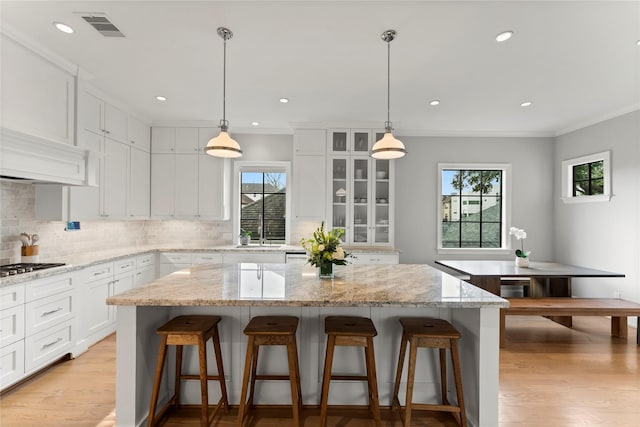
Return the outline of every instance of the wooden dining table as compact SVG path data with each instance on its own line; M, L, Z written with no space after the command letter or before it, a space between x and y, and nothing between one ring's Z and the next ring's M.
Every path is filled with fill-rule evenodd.
M609 278L624 277L624 274L553 262L530 262L529 267L517 267L513 260L436 260L435 264L448 268L469 277L465 280L496 295L500 295L501 285L505 279L521 279L528 282L528 297L572 297L571 287L573 278ZM570 316L554 316L550 319L571 328L572 321Z

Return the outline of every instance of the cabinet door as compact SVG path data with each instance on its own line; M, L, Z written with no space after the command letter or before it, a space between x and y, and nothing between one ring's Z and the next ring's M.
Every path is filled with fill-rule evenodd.
M298 219L323 221L325 217L325 199L324 197L326 185L325 169L325 155L294 155L292 186L293 184L293 202L292 204L294 217Z
M369 179L370 173L370 165L368 157L354 157L350 159L352 166L352 198L349 200L353 205L351 221L353 225L352 238L352 244L369 244L371 240L370 232L371 222L369 203L370 203Z
M372 145L371 143L372 135L371 130L357 129L355 130L351 130L351 154L359 154L368 155L370 149Z
M329 152L333 154L346 154L350 152L351 141L350 140L351 135L349 129L332 129L328 131L327 135Z
M150 213L150 186L151 162L149 153L132 146L130 153L130 168L129 217L139 217L148 218Z
M151 154L151 213L152 217L169 217L174 215L174 155L170 154Z
M176 217L196 218L198 214L198 154L175 154L175 174L174 207Z
M347 157L331 157L328 162L329 168L329 191L328 196L329 216L330 216L328 224L329 228L342 228L346 231L342 241L347 242L351 242L350 213L351 204L347 201L352 198L351 184L348 178L351 165Z
M132 146L144 151L149 152L151 143L150 138L150 128L146 125L140 121L133 117L129 116L128 119L128 137L129 141Z
M199 152L199 139L198 128L175 128L175 152L178 153L191 154Z
M69 220L95 220L100 219L100 204L101 184L100 179L104 165L104 159L101 158L97 163L99 185L95 187L83 186L69 186ZM84 148L102 154L104 153L104 140L103 136L84 130L82 132Z
M372 192L374 198L371 202L374 223L373 228L373 243L387 245L392 243L392 233L393 211L392 207L393 195L392 181L393 163L388 160L383 160L375 159L371 161L373 165Z
M105 137L115 140L119 142L129 144L127 136L128 132L128 115L123 111L109 104L105 103L104 106L104 121Z
M79 116L83 119L81 121L83 129L87 130L96 134L103 135L104 131L104 125L103 121L104 113L104 102L100 99L88 93L83 92L82 103L79 112Z
M155 265L154 267L137 270L134 281L134 287L138 287L155 280Z
M128 186L130 147L105 137L104 152L104 172L102 182L102 195L103 201L102 216L113 218L124 218L127 214Z
M326 131L323 129L296 129L294 132L294 155L304 154L317 155L324 155L326 152Z
M173 153L175 150L176 136L176 132L175 128L163 128L153 127L151 130L151 149L152 153Z
M87 283L82 304L85 311L85 316L83 326L86 328L84 338L88 337L106 327L112 323L112 318L113 312L106 303L106 299L112 294L113 281L111 277Z
M200 218L223 220L229 219L230 215L229 189L230 183L230 160L215 157L204 154L199 154L198 159L198 214Z

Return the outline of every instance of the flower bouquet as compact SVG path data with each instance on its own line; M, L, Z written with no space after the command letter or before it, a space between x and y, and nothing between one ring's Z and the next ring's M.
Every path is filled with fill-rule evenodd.
M519 229L515 227L511 227L509 233L511 235L516 236L517 240L521 240L521 248L515 250L516 259L515 259L517 267L529 267L529 259L530 251L524 251L524 239L526 239L527 235L526 231L523 229Z
M301 245L306 250L308 258L308 263L319 268L319 274L321 278L333 278L333 264L344 265L348 264L347 258L352 255L348 253L341 247L341 239L344 235L344 230L341 228L336 228L327 232L324 230L324 220L318 229L313 234L313 238L309 239L301 239Z

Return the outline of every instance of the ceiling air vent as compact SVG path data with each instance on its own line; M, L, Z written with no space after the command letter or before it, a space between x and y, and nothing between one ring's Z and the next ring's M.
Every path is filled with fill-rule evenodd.
M106 37L125 37L115 25L104 15L99 15L95 14L93 15L82 15L82 18L100 33Z

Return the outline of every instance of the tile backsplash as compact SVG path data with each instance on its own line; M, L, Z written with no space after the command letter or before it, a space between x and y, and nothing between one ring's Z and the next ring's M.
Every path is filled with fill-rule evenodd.
M40 261L46 262L79 254L123 247L149 246L179 248L201 248L232 243L231 221L171 221L149 220L119 221L81 221L81 229L77 231L65 231L66 222L54 221L40 221L35 218L35 190L32 184L1 180L0 185L0 264L16 263L20 261L20 245L18 235L22 232L39 234Z

